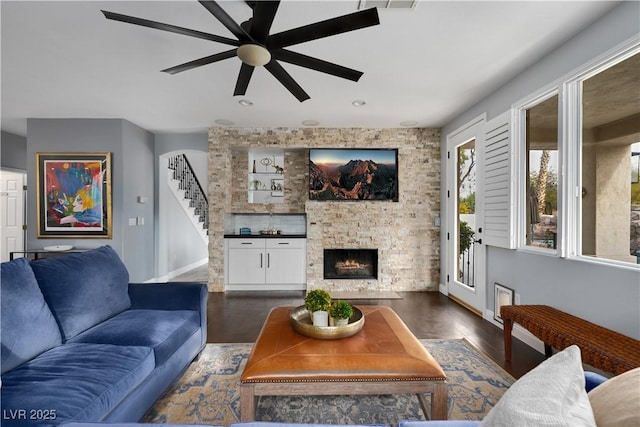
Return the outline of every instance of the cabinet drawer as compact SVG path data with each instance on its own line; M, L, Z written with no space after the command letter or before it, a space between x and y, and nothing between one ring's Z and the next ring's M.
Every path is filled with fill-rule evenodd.
M266 249L300 249L305 247L306 240L301 238L283 239L270 238L266 240Z
M228 239L228 247L231 249L256 248L263 249L265 248L265 239L259 238L235 238L233 239Z

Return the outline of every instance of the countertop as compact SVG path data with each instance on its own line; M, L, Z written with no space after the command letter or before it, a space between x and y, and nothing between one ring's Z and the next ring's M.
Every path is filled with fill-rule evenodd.
M224 238L307 238L306 234L261 234L254 233L250 234L224 234Z

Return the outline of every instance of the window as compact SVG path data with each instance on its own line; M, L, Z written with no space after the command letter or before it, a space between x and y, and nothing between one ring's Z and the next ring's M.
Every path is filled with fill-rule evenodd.
M522 178L519 182L519 247L559 256L568 256L621 265L640 264L640 47L636 44L618 52L608 59L577 72L572 79L555 83L520 103L517 109L517 140L514 145L517 155Z
M603 259L636 263L636 255L640 255L640 245L638 241L640 226L640 186L637 182L637 170L633 170L635 157L640 141L640 54L636 53L578 82L581 87L582 110L580 116L581 131L579 173L581 194L579 199L580 225L577 235L580 239L579 254Z
M557 94L525 110L526 120L525 142L527 154L525 158L526 166L526 226L525 237L527 246L555 250L557 246L558 194L558 96Z

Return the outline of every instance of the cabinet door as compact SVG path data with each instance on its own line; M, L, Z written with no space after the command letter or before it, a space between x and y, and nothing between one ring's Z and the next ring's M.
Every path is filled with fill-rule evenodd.
M265 280L265 274L266 260L264 249L259 248L249 249L238 249L230 248L228 254L228 280L229 284L264 284Z
M267 254L266 284L302 284L306 283L306 251L303 247L302 249L267 249L266 256Z

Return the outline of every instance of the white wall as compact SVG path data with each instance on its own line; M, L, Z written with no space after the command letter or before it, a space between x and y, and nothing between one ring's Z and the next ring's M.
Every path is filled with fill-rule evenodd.
M579 261L489 247L487 254L487 307L493 308L493 283L497 282L512 288L520 295L522 304L547 304L640 340L640 271L634 269L587 263ZM520 75L443 127L441 146L446 153L446 136L453 131L485 112L488 120L509 109L513 103L562 77L634 37L639 37L640 21L640 2L623 2L556 50L538 61ZM443 163L442 180L446 177L446 162ZM441 253L446 253L443 240ZM441 206L446 206L444 199ZM444 270L441 277L446 277Z
M208 248L168 186L169 176L167 165L168 157L178 154L185 154L205 192L208 186L208 134L158 134L155 138L156 172L156 186L155 193L157 202L155 215L156 219L156 242L155 249L156 263L155 278L162 280L167 280L184 271L207 262L208 258Z

